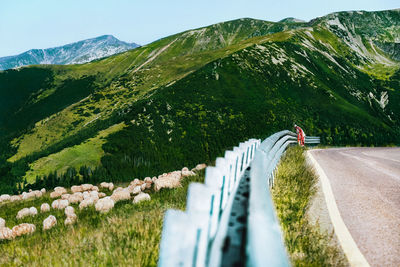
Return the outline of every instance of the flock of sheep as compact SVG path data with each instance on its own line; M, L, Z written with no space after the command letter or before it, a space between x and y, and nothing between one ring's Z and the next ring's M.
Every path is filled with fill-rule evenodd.
M50 194L50 198L55 199L50 206L48 203L42 203L40 209L41 213L50 212L51 208L55 210L64 210L66 217L64 224L69 225L75 224L77 220L77 216L74 209L70 204L78 204L79 209L82 210L93 205L96 211L103 213L110 211L118 201L126 200L130 200L133 194L133 204L143 201L151 200L151 196L143 191L150 189L154 183L154 190L157 191L163 188L175 188L180 186L180 180L185 177L195 175L196 172L206 168L206 164L199 164L191 170L185 167L181 170L163 174L153 178L147 177L143 180L135 179L125 188L119 187L115 189L113 183L104 182L99 185L101 189L107 189L113 193L109 196L99 190L99 187L89 184L75 185L70 188L71 193L68 193L67 189L60 187L56 187ZM7 227L4 219L0 218L0 240L11 240L17 237L35 232L36 228L35 224L22 223L15 226L11 229ZM44 189L27 192L24 192L20 195L15 195L11 196L6 194L0 196L0 203L5 201L13 202L42 197L47 191ZM34 207L20 209L15 218L19 220L29 216L37 216L38 210ZM43 230L48 230L57 225L57 220L55 216L49 215L43 222Z

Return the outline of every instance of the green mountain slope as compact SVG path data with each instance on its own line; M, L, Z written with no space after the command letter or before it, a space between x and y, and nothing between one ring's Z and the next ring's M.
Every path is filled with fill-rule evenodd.
M108 138L109 142L104 145L106 155L102 161L104 167L112 173L127 179L132 176L152 175L169 168L176 168L184 163L189 166L202 161L210 161L226 148L250 137L263 138L281 129L292 127L294 122L300 122L309 133L321 136L329 144L356 144L373 145L389 142L397 142L395 126L399 120L397 103L400 92L390 93L392 101L383 109L378 105L379 101L367 98L370 94L383 95L387 89L345 61L341 63L342 69L323 55L325 54L303 47L303 36L298 44L296 41L271 42L255 45L213 62L169 87L161 89L148 100L144 100L137 104L127 116L126 124L130 126ZM385 112L397 114L390 119ZM373 93L364 88L375 88ZM358 94L365 95L366 99L357 96ZM353 96L351 92L358 93Z
M79 81L88 77L94 77L89 89L98 88L90 97L72 106L65 108L65 103L47 111L51 114L56 114L47 118L36 117L28 122L35 125L32 131L14 140L12 144L18 147L18 154L11 159L13 161L53 145L63 137L71 136L78 133L78 131L101 118L102 119L110 118L114 114L129 106L131 102L140 98L148 91L178 80L211 61L229 54L246 46L246 39L271 33L288 28L281 23L276 24L268 22L246 19L242 19L186 32L165 38L146 46L92 63L74 66L57 66L55 71L52 67L45 67L51 69L58 80L71 79ZM55 90L46 88L42 94L43 89L37 93L44 99L50 97ZM14 114L9 112L7 118L11 121L15 121ZM22 74L18 77L22 80L29 80ZM75 97L76 92L70 91L70 98ZM3 131L7 132L14 130L9 127ZM14 71L8 71L2 74L6 75ZM58 113L60 106L65 109ZM27 114L22 111L21 116ZM74 125L72 129L67 125ZM297 26L290 25L291 29ZM20 86L25 89L24 85ZM48 109L47 105L44 109Z
M26 178L33 183L35 176L78 166L71 161L79 147L85 147L85 141L96 136L102 131L122 122L127 126L106 137L101 150L94 149L95 156L89 159L102 157L100 165L93 171L93 161L78 161L83 165L91 165L90 175L118 180L130 179L134 176L147 176L213 159L225 149L251 137L264 137L278 130L292 127L294 122L303 125L307 134L320 135L326 144L342 145L347 144L380 145L400 142L400 108L397 104L400 99L400 65L395 47L400 43L400 10L375 12L343 12L331 14L306 23L290 20L277 23L248 19L235 20L177 34L133 50L87 64L66 66L38 66L0 73L0 93L5 99L0 118L2 157L9 160L0 171L5 176L12 176L16 182L30 169ZM57 158L57 164L41 164L51 158Z
M94 92L95 86L94 82L95 76L82 76L77 79L69 77L62 78L58 77L58 71L51 68L37 67L31 68L23 68L19 70L11 70L0 74L0 97L1 101L0 110L1 114L0 119L0 135L5 135L10 134L16 131L25 129L30 126L35 122L42 120L89 95Z

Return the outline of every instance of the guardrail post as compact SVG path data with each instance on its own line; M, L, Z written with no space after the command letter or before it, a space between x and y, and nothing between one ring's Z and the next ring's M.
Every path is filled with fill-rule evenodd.
M161 242L160 246L159 265L169 267L182 266L186 267L193 266L196 261L195 256L197 252L196 244L197 242L197 229L193 223L191 218L185 212L177 210L167 210L164 219ZM170 244L175 244L179 239L179 245L174 246Z
M223 180L221 172L215 167L208 167L206 168L205 179L205 184L216 192L213 201L213 213L210 222L210 238L214 237L217 230L218 223L219 221L219 217L221 212L222 194L221 187L222 189Z
M230 183L229 169L228 162L224 159L226 158L217 158L216 161L216 168L218 168L222 175L223 183L222 182L221 192L222 198L221 205L220 207L221 211L225 208L227 201L227 200L229 193L229 181Z
M234 152L236 152L238 156L237 162L237 166L236 181L237 183L237 180L241 177L243 165L242 166L243 160L243 156L242 149L238 147L234 147Z
M226 151L225 154L225 158L227 162L229 171L229 186L228 197L229 197L232 191L235 186L236 181L235 177L236 173L236 163L237 155L235 152L231 151Z
M210 233L210 229L214 211L214 200L216 191L211 189L204 184L196 183L191 183L188 190L187 205L186 209L188 215L198 230L197 251L195 259L197 267L205 266L208 247L209 243Z

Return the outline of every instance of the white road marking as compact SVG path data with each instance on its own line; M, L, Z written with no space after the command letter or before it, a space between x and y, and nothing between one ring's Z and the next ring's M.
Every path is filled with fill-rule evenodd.
M368 267L370 266L364 256L359 249L346 226L341 216L336 203L329 180L325 173L309 151L307 151L307 155L314 166L317 173L320 179L325 199L334 230L340 244L348 260L350 265L354 267Z

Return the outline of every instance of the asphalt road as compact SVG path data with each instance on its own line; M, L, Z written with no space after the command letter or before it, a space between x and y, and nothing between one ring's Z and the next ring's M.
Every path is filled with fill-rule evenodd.
M339 212L346 226L362 254L371 266L400 266L400 148L334 148L330 149L315 149L310 152L328 177Z

